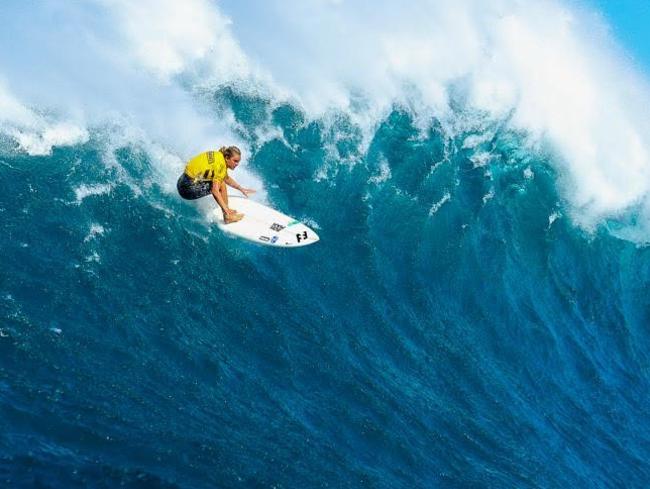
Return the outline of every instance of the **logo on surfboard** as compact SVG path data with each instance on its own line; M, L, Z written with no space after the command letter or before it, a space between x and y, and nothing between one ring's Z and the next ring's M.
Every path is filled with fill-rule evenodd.
M277 223L273 223L270 227L271 230L278 232L282 231L282 230L286 227L282 225Z

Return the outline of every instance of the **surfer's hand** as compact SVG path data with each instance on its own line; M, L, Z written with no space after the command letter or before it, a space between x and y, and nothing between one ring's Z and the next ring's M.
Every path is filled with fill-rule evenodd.
M240 190L244 196L248 197L249 194L257 192L253 189L244 188L240 188Z

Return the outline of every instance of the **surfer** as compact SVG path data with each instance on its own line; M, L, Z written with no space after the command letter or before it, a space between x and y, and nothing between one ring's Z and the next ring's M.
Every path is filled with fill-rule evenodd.
M227 172L228 169L233 170L237 167L241 159L241 150L235 146L223 147L217 151L206 151L190 159L177 183L177 189L181 197L190 200L194 200L212 194L223 213L224 221L227 224L241 220L244 215L228 207L227 185L239 190L246 197L255 190L241 187Z

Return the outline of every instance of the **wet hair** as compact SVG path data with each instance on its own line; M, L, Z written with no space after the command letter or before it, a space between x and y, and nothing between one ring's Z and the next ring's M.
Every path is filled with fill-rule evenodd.
M235 155L237 155L241 156L241 152L239 148L236 146L231 146L227 147L223 146L219 150L223 155L226 160L230 159L231 158Z

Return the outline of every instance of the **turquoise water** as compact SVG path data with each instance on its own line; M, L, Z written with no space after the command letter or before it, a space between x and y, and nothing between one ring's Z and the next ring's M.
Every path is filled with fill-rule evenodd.
M135 143L118 146L113 165L103 163L104 133L96 130L85 143L54 149L50 156L29 156L5 138L0 159L0 478L6 487L404 487L646 487L650 481L650 430L648 364L650 255L647 248L614 238L604 228L589 234L573 225L559 191L550 155L526 149L518 132L478 126L451 134L433 117L425 130L399 105L383 119L365 146L360 130L343 114L327 122L307 119L299 109L227 89L209 94L218 106L229 106L236 115L240 136L251 148L246 165L265 183L268 203L315 226L322 240L314 246L289 250L272 249L226 237L210 224L196 205L181 200L156 180L158 162ZM262 123L277 128L277 136L261 140L253 130Z
M0 488L95 488L645 488L650 487L650 299L650 137L648 84L606 29L580 3L544 0L364 2L163 0L66 2L3 0L0 9ZM320 242L300 249L273 249L227 236L209 220L214 201L184 202L174 190L185 160L199 152L234 143L244 150L234 178L260 191L253 197L306 223L318 233Z

